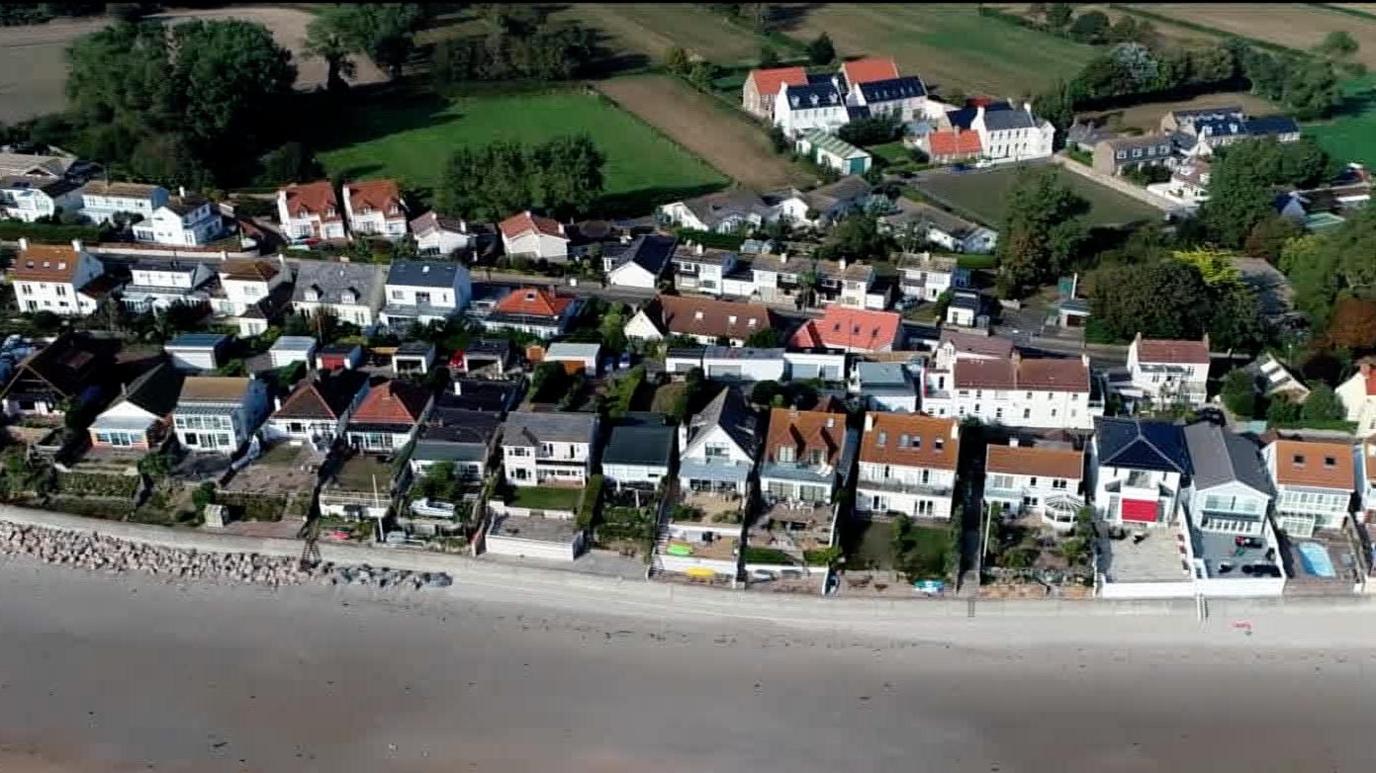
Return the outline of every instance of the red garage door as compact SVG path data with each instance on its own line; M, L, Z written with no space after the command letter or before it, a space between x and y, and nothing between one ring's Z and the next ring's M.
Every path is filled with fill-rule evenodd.
M1121 516L1123 521L1150 523L1157 523L1158 505L1156 501L1148 501L1128 499L1123 499L1121 509Z

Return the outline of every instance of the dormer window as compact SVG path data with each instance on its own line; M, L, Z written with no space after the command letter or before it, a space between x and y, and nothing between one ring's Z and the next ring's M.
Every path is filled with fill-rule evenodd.
M784 463L790 463L796 461L795 450L793 447L784 445L779 446L776 454L779 462Z
M1305 465L1305 457L1300 454L1295 454L1292 458L1292 463L1296 466L1301 467Z
M944 447L944 439L939 437L934 440L934 449L937 451L942 451Z
M885 447L887 442L887 433L881 430L878 434L877 441L877 447Z
M699 321L703 320L704 316L702 310L698 310L694 312L694 317L695 321Z
M1325 468L1331 468L1335 467L1336 463L1336 459L1331 456L1326 456L1324 459L1324 464Z

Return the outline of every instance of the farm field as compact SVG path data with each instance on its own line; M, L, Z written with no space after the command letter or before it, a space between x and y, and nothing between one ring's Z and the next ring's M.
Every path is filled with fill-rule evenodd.
M76 39L100 29L108 23L106 17L73 21L59 20L40 25L0 27L0 121L16 121L63 109L65 105L66 60L65 49ZM270 30L279 44L291 51L298 71L297 89L312 89L324 83L327 68L322 60L303 58L306 27L313 16L304 10L278 7L256 6L219 10L183 10L155 15L149 18L173 23L195 19L238 19L261 23ZM383 81L386 76L367 58L355 57L357 69L355 83L371 83Z
M690 55L697 55L720 65L752 65L757 61L762 43L760 37L696 5L684 4L592 4L575 5L578 21L601 30L605 36L602 45L609 48L640 52L657 64L673 46L683 47Z
M925 196L992 227L999 228L1005 217L1007 196L1020 173L1017 167L1007 166L995 169L925 176L914 185ZM1160 219L1161 211L1076 174L1062 173L1060 178L1078 194L1090 202L1091 208L1084 220L1090 227L1118 225L1139 221Z
M841 56L876 55L893 56L905 74L916 74L938 89L958 89L967 93L1017 97L1044 90L1058 79L1069 79L1097 53L1094 48L993 19L980 17L974 5L934 4L874 5L856 4L827 4L819 5L784 5L785 12L798 16L784 31L791 36L806 42L827 31Z
M622 106L744 185L762 190L809 183L811 178L784 156L775 153L765 132L742 114L670 76L658 75L644 75L616 78L594 83L595 87Z
M356 119L322 141L320 159L330 174L358 178L394 177L413 189L428 189L438 180L450 151L462 145L479 146L501 139L533 144L564 134L589 133L606 156L606 194L609 200L638 200L642 204L721 187L726 178L636 118L594 94L560 91L540 94L466 97L450 101L434 98L411 98L377 102L356 113Z
M1110 128L1126 129L1135 128L1147 133L1158 130L1162 116L1172 110L1236 105L1240 105L1248 115L1266 115L1281 112L1280 108L1263 98L1246 92L1223 92L1200 95L1189 99L1139 104L1124 108L1098 112L1080 113L1081 117L1107 120Z
M1303 129L1306 134L1313 136L1324 149L1341 161L1360 161L1370 166L1376 164L1376 75L1369 75L1343 83L1345 99L1342 115L1331 120L1304 125Z
M1368 21L1352 15L1310 4L1263 4L1257 3L1235 4L1214 3L1194 4L1165 3L1161 4L1132 4L1144 11L1192 22L1226 32L1301 50L1307 50L1320 42L1328 32L1347 31L1361 46L1355 58L1370 67L1376 67L1376 19Z

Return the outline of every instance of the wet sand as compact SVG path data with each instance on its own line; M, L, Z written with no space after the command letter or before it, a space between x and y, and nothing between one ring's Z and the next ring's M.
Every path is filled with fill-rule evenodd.
M1205 636L1175 622L1101 616L1095 625L1050 618L909 624L906 634L836 631L733 618L596 611L596 598L582 608L506 598L487 589L405 597L361 589L175 585L140 576L111 576L50 567L22 559L0 559L0 771L414 770L419 771L1029 771L1338 771L1359 769L1372 759L1370 729L1376 713L1376 617L1346 613L1325 648L1283 646L1266 632L1287 624L1266 620L1252 637L1223 625ZM1296 627L1325 631L1324 616L1294 617Z

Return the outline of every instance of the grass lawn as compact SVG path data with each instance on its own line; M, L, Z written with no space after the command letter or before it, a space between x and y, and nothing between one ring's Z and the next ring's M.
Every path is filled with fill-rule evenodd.
M538 487L515 487L507 504L518 507L533 509L550 510L574 510L577 506L581 497L582 489L568 489L536 486Z
M857 520L848 527L848 532L843 540L843 549L846 556L847 566L858 569L892 569L894 565L892 543L893 525L888 522Z
M1303 129L1306 134L1313 136L1324 149L1341 161L1361 161L1369 166L1376 163L1376 74L1369 74L1363 77L1346 81L1343 85L1344 99L1340 116L1329 121L1304 125Z
M975 4L864 4L830 3L802 5L797 22L790 23L784 32L798 40L809 41L825 30L831 37L840 56L849 57L863 55L895 57L903 74L921 76L933 88L1017 98L1030 93L1040 93L1059 79L1070 80L1099 51L1091 47L979 15Z
M362 454L358 454L344 462L336 476L340 486L346 490L365 493L374 491L374 482L380 495L386 496L392 479L392 470L389 464L373 457Z
M919 190L925 195L994 228L1002 227L1006 212L1006 197L1016 181L1019 171L1016 167L1004 166L999 168L926 177L916 183ZM1089 201L1091 208L1085 219L1088 226L1109 226L1162 218L1159 210L1073 173L1063 172L1060 176L1075 192Z
M354 119L325 141L320 157L330 175L354 178L394 177L413 190L428 191L438 181L449 153L458 146L481 146L500 139L534 144L560 135L589 133L607 158L605 174L607 204L636 201L640 207L710 190L725 184L725 178L697 157L692 156L657 131L599 96L571 91L560 91L538 94L477 96L448 100L432 98L380 101L356 112Z

